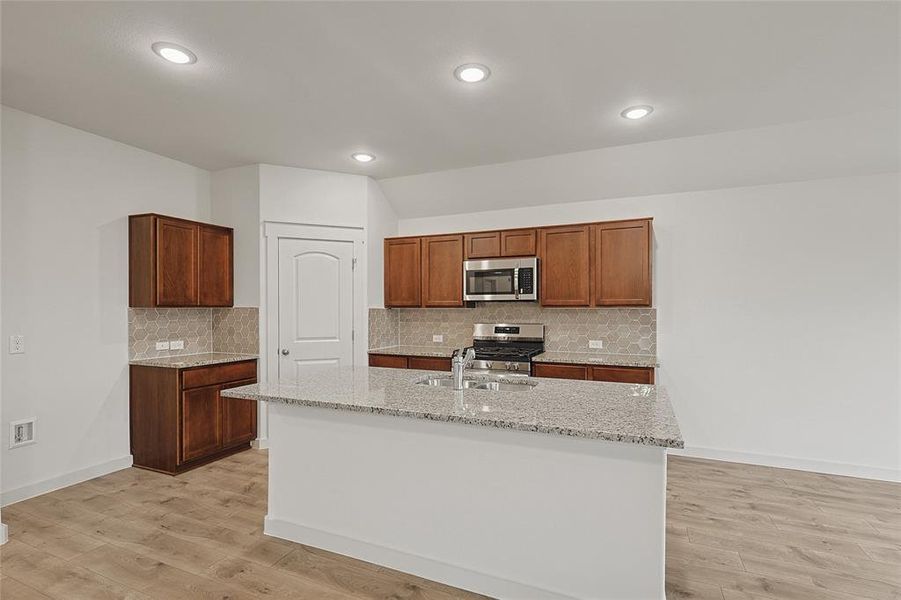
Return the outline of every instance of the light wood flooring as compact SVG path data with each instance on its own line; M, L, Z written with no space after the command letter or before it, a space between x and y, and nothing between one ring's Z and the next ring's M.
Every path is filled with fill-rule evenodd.
M1 515L10 528L11 541L0 548L0 599L7 600L201 599L206 600L277 599L448 600L480 597L453 588L323 551L262 536L261 526L266 504L266 452L248 451L174 478L132 468L4 508ZM901 485L720 462L670 458L667 539L667 599L772 600L901 600Z

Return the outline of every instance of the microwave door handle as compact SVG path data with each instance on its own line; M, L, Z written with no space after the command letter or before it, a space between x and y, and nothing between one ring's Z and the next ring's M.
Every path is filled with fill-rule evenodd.
M518 300L520 292L519 277L519 267L515 267L513 271L514 271L514 289L515 299Z

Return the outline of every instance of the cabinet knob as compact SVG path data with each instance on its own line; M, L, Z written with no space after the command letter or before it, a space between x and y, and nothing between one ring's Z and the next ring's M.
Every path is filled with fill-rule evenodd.
M281 352L282 355L285 356L289 355L289 353L290 353L288 349L282 349Z

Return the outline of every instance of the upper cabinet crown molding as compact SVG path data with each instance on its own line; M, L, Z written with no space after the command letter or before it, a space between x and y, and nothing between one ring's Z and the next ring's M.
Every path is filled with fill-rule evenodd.
M230 228L150 213L129 216L129 307L220 307L233 305L233 230Z

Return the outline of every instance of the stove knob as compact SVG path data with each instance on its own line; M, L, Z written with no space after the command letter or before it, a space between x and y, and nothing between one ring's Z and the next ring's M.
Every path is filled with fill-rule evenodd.
M512 370L517 371L519 370L519 363L514 363L512 366Z
M511 371L511 364L510 362L506 362L505 365L505 369L509 371L510 369Z
M491 369L492 367L492 362L490 361L486 361L485 364L486 368Z

